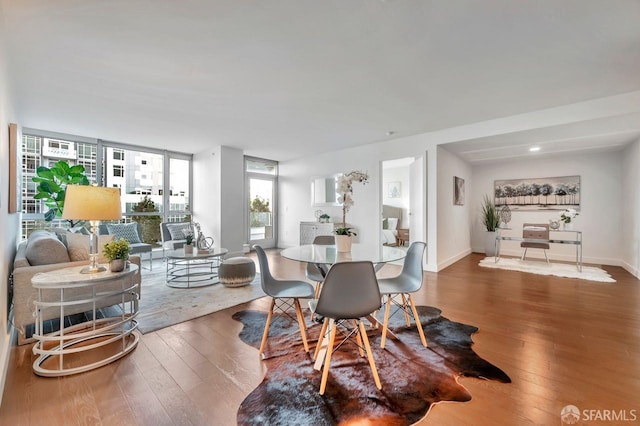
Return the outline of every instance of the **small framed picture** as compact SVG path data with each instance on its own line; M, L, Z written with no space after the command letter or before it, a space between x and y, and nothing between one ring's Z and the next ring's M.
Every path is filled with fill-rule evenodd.
M388 185L388 198L400 198L401 196L401 182L389 182Z
M464 205L465 191L464 183L464 179L454 176L454 205Z

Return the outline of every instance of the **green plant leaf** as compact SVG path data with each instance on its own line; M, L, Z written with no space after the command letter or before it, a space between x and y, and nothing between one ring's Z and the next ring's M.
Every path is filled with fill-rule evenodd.
M53 174L50 169L44 166L41 166L37 167L36 172L37 176L48 179L53 179Z
M39 192L48 193L56 192L58 191L54 191L51 184L51 181L44 181L40 183L38 187Z
M48 210L44 215L45 221L51 221L55 218L56 214L57 213L53 210Z

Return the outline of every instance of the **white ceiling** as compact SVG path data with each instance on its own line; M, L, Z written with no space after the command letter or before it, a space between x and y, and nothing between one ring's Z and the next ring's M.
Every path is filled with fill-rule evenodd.
M321 0L183 0L0 0L0 16L8 52L10 78L22 126L187 152L200 152L212 145L236 146L251 155L281 160L462 125L640 90L640 2L636 0L480 0ZM562 126L514 135L465 142L447 147L476 162L516 153L531 142L562 149L566 142L617 146L640 136L639 117L631 117L628 122ZM496 146L492 155L485 149Z

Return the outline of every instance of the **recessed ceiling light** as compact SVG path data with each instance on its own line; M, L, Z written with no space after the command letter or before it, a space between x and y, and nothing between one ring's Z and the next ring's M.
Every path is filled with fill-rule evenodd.
M540 151L541 148L537 146L535 146L528 149L530 150L528 151L533 152Z

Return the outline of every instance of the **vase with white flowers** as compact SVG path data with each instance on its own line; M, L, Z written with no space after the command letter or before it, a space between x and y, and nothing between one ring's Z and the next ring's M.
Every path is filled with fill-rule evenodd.
M579 215L579 214L575 209L571 208L567 209L566 209L561 212L560 220L563 222L563 226L564 230L572 230L573 228L573 219Z
M336 228L336 244L338 252L348 252L351 248L352 236L357 235L346 224L346 214L353 205L354 204L353 195L353 184L357 182L363 184L368 183L369 175L365 172L357 170L341 175L338 180L338 185L337 192L340 194L338 200L342 205L343 214L342 227Z

